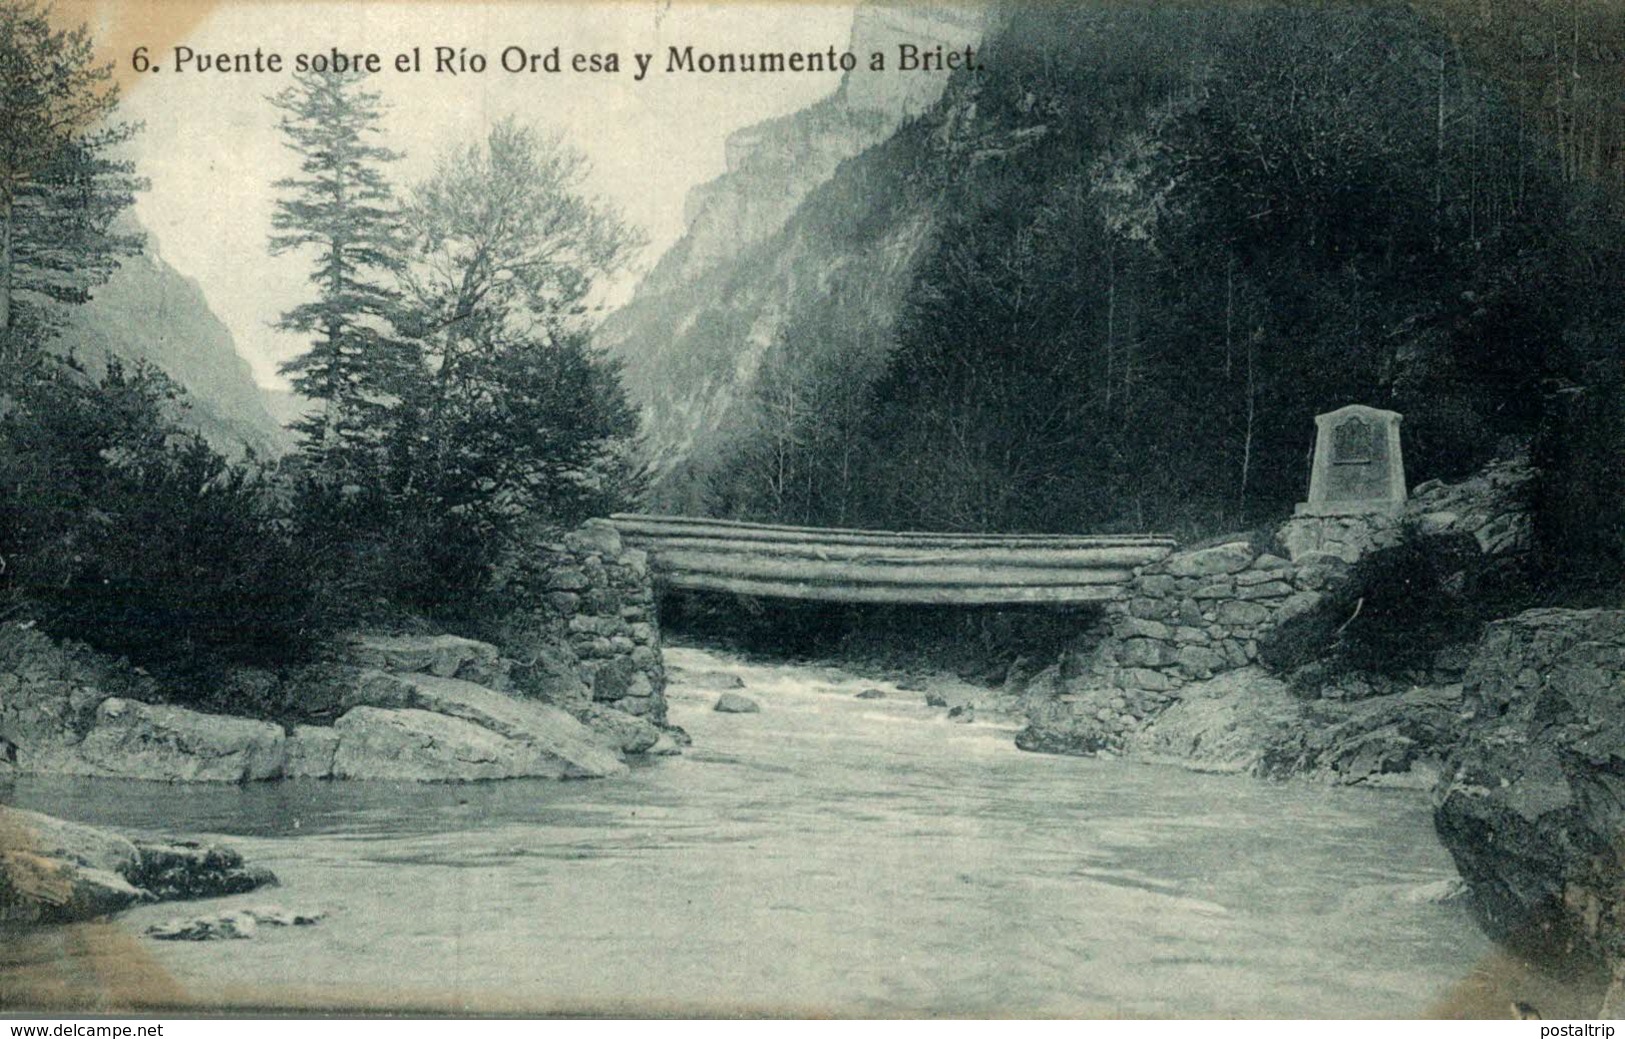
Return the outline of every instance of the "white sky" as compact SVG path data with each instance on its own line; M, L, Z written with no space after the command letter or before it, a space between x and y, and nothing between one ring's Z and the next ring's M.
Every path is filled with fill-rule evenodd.
M693 44L697 50L844 49L853 17L851 4L706 4L637 0L597 5L551 2L479 4L224 4L182 42L198 51L266 49L291 56L333 47L380 52L387 67L398 51L444 45L484 52L492 63L485 75L400 75L388 70L373 81L392 108L385 121L386 143L406 155L392 170L398 186L423 178L446 146L471 140L493 121L509 115L560 130L593 161L595 191L616 204L651 238L643 269L680 235L687 189L724 171L724 138L738 127L802 108L835 89L839 75L713 76L652 72L640 83L627 68L631 51L657 52L657 70L669 45ZM153 186L137 200L136 211L166 261L201 282L213 309L225 322L262 385L282 385L275 366L303 349L304 343L269 328L281 311L304 298L309 259L292 253L271 259L266 248L273 197L271 182L292 172L292 155L282 145L267 96L283 87L290 75L174 74L169 51L153 54L163 71L142 76L125 94L125 117L147 124L135 157ZM510 43L542 52L622 52L620 74L509 75L496 66L499 52ZM614 293L623 298L633 279L627 278Z

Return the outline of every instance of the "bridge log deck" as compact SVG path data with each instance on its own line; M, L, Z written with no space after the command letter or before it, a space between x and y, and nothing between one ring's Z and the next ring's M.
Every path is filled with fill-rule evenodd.
M609 520L629 546L647 550L657 581L668 588L825 602L965 605L1094 603L1124 597L1135 568L1163 559L1175 546L1174 539L1158 535L1014 535L876 531L755 524L694 518L619 514Z

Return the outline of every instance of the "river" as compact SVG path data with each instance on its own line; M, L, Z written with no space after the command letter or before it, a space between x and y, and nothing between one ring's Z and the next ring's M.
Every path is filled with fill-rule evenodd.
M731 671L763 708L759 714L715 714L716 689L679 681L671 689L671 718L694 736L687 753L636 768L628 779L578 783L514 782L459 786L292 782L232 788L27 778L0 787L0 798L20 806L123 829L218 834L282 877L282 888L217 902L139 907L114 924L123 937L175 916L264 903L329 913L317 927L264 929L251 941L168 943L130 937L120 946L197 1003L226 1005L579 1012L918 1015L1412 1017L1423 1013L1489 949L1460 904L1433 904L1423 892L1454 876L1422 795L1195 774L1166 766L1027 754L1014 749L1010 724L952 722L917 694L821 668L747 664L698 649L672 649L668 659L686 672ZM15 947L0 970L42 977L93 943L40 939L33 952ZM856 699L870 685L889 691L886 700Z

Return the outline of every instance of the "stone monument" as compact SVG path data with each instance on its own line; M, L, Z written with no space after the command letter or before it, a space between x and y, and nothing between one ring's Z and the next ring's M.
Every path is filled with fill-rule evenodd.
M1307 501L1296 505L1294 516L1279 532L1280 540L1295 563L1313 554L1331 555L1352 563L1367 550L1396 542L1407 495L1399 432L1401 414L1359 405L1350 405L1316 417L1317 432Z
M1350 405L1316 417L1317 430L1308 501L1297 505L1295 515L1340 516L1378 512L1394 514L1402 511L1407 495L1399 431L1401 414L1360 405Z

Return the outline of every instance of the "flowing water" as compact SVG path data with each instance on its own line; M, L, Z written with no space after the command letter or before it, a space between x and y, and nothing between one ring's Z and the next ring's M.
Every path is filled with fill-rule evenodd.
M716 689L674 683L670 716L695 738L691 749L608 782L512 782L461 786L296 782L229 788L24 778L0 789L8 803L123 829L218 834L281 876L282 888L214 902L144 906L117 919L117 954L95 953L96 941L40 940L0 961L18 979L77 967L80 983L108 973L107 960L135 957L188 1000L231 1005L666 1013L1407 1017L1422 1014L1488 950L1462 907L1428 902L1423 889L1455 876L1421 795L1263 782L1124 762L1026 754L1013 749L1010 725L952 723L913 694L819 668L746 665L699 650L673 649L668 660L688 671L728 670L742 677L761 714L715 714ZM251 941L168 943L135 937L152 922L265 902L330 913L317 927L265 928ZM871 684L890 691L883 701L854 698Z

